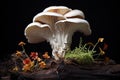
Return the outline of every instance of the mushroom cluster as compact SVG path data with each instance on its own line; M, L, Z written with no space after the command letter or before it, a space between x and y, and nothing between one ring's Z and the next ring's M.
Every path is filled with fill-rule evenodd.
M61 58L63 58L66 52L66 51L70 49L70 46L72 41L72 37L74 33L74 32L79 31L85 35L90 35L91 33L90 25L89 24L87 20L85 20L85 18L84 14L81 10L75 9L73 10L65 6L51 6L45 9L41 12L35 15L33 19L33 22L27 25L27 27L25 29L24 34L26 37L29 43L39 43L46 40L47 41L50 43L52 50L52 54L55 59L58 60Z

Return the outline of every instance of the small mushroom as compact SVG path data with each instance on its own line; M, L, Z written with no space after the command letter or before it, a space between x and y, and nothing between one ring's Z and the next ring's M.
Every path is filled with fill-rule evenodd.
M25 35L28 40L29 43L39 43L46 40L50 40L50 39L52 35L51 31L50 30L50 26L46 24L42 24L37 22L32 22L34 23L30 23L25 29Z
M62 55L64 55L60 57L63 57L65 55L65 50L64 49L68 48L68 45L71 45L72 39L72 35L73 37L74 32L78 31L86 35L90 35L91 33L90 25L89 24L86 20L78 18L70 18L65 20L61 20L57 22L56 23L56 31L58 31L57 35L58 39L57 37L58 40L56 41L61 41L57 43L60 43L60 47L62 47L60 52L58 53Z

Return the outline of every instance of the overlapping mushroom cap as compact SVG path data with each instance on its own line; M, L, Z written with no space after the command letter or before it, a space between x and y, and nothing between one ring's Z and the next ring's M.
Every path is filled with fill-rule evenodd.
M63 52L66 47L65 43L66 44L67 43L71 44L72 36L74 32L79 31L82 33L84 33L86 35L90 35L91 33L90 25L89 25L88 21L85 20L85 18L84 13L80 10L77 9L73 10L65 6L51 6L47 8L41 12L34 16L33 21L33 22L28 25L25 29L25 35L28 40L28 42L33 43L38 43L43 41L46 40L49 42L50 42L51 46L53 49L53 53L52 53L56 60L57 59L59 58L55 55L58 54L60 55L60 57L64 57ZM63 56L61 56L62 54Z

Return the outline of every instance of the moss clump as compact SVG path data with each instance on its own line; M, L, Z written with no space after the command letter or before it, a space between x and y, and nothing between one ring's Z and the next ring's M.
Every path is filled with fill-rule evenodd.
M73 60L77 62L79 64L92 64L94 60L92 55L90 54L92 53L81 53L75 54L67 53L65 57L65 58L69 60Z
M98 43L103 41L104 40L101 41L101 39L105 39L103 38L99 38L97 43L95 44L94 44L90 42L87 43L83 45L82 42L82 38L80 38L80 42L79 47L77 47L73 50L72 51L70 50L66 52L65 59L68 60L72 60L73 62L73 60L77 62L79 64L92 64L93 63L95 59L93 58L94 54L95 53L96 53L95 49ZM104 52L100 50L100 53L96 55L98 56L102 55L100 54Z

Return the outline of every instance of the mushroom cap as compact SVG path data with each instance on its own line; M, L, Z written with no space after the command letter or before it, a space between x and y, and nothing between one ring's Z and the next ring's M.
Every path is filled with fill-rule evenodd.
M90 25L89 24L86 20L78 18L70 18L65 20L61 20L57 22L56 23L56 29L60 28L58 29L63 28L65 30L67 30L70 32L68 33L73 33L77 31L81 31L80 32L85 34L86 35L90 35L91 33ZM68 29L69 29L70 30L68 30ZM64 31L64 32L65 32L66 31Z
M32 22L34 23L30 23L25 29L24 33L26 37L27 38L29 43L39 43L49 39L52 35L52 34L50 30L50 26L46 24L41 24L37 22Z
M68 12L72 10L71 9L65 6L51 6L47 8L42 12L53 12L58 13L63 15Z
M33 22L38 22L48 24L53 27L56 21L63 20L65 19L63 15L57 13L51 12L41 12L43 13L39 13L33 18Z
M79 18L84 19L85 17L84 13L80 10L76 10L78 9L74 10L73 10L65 14L64 17L69 18Z

